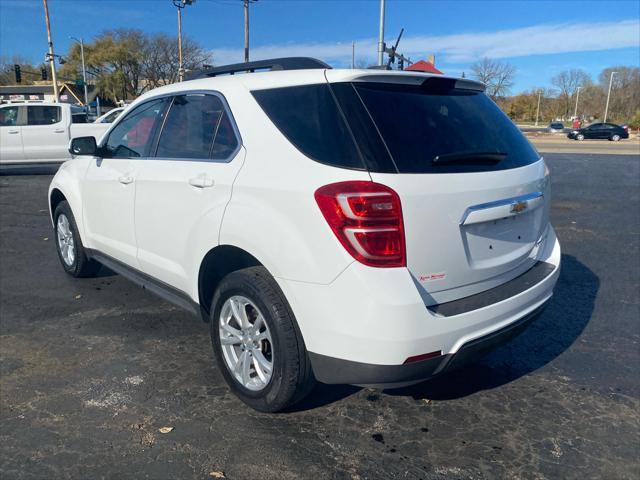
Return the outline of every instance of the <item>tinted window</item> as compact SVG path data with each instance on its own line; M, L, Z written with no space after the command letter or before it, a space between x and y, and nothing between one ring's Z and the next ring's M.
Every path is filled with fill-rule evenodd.
M539 160L539 155L516 127L484 93L472 90L454 89L454 84L446 79L430 79L421 85L415 86L392 84L354 83L355 87L370 114L391 154L398 171L402 173L442 173L491 171L520 167Z
M48 125L58 123L61 119L61 108L54 106L28 106L27 109L28 114L27 125Z
M327 164L341 167L363 169L364 165L347 126L327 84L322 84L262 90L252 92L258 103L275 125L292 144L304 154L317 161Z
M18 113L18 107L9 107L5 108L0 108L0 126L13 126L17 125Z
M602 128L603 124L593 124L589 126L588 129L593 130L600 130Z
M87 114L83 113L75 113L77 114L72 114L72 123L88 123Z
M238 140L232 126L231 121L226 111L222 115L216 133L211 158L221 160L228 158L238 147Z
M108 156L121 158L142 157L149 156L149 152L155 132L163 117L162 115L166 100L164 99L158 99L147 102L136 107L123 118L115 127L110 134L105 145Z
M217 159L226 159L237 147L238 143L226 113L221 99L214 95L195 94L175 96L159 139L156 156L163 158L182 158L205 159L213 157Z

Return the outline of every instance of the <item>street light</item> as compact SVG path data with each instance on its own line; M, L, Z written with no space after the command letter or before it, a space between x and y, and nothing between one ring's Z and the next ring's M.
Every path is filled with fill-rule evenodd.
M179 81L183 81L185 71L183 67L182 37L181 16L181 10L188 5L192 5L195 0L172 0L173 5L177 8L178 22L178 43L179 65Z
M579 93L582 87L577 87L576 98L575 108L574 113L574 118L577 118L578 100L579 98Z
M612 82L614 74L616 74L619 72L612 71L610 75L610 80L607 97L605 111L604 116L603 123L606 123L608 113L609 103L612 86Z
M89 112L88 94L87 87L87 82L85 62L83 39L81 38L79 39L70 35L70 39L74 40L80 44L83 79L84 91L85 108L88 114Z

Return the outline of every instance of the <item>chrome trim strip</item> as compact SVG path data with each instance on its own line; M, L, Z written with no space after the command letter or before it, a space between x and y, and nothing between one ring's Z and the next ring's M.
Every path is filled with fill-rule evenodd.
M544 197L544 195L540 190L532 193L506 199L480 204L467 208L460 221L460 225L464 225L470 215L474 212L499 207L512 205L521 202L528 202L539 199ZM512 216L515 213L511 213Z

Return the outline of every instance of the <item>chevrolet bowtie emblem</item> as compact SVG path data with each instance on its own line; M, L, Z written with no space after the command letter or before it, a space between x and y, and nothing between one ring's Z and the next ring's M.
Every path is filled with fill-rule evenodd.
M510 212L514 214L519 214L523 212L527 209L528 205L529 204L525 201L519 201L511 204Z

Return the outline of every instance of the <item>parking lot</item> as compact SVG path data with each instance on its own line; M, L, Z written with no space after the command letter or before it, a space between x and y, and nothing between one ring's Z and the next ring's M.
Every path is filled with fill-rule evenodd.
M64 274L58 263L47 208L46 192L51 175L14 175L0 177L0 468L3 478L146 478L313 479L639 478L640 424L640 324L640 155L544 153L554 177L552 219L563 247L563 268L553 301L539 320L514 341L460 372L406 389L383 392L355 387L319 386L305 402L285 414L261 414L249 409L229 392L212 357L207 325L103 269L98 278L75 280ZM169 433L160 433L160 427L174 427Z

